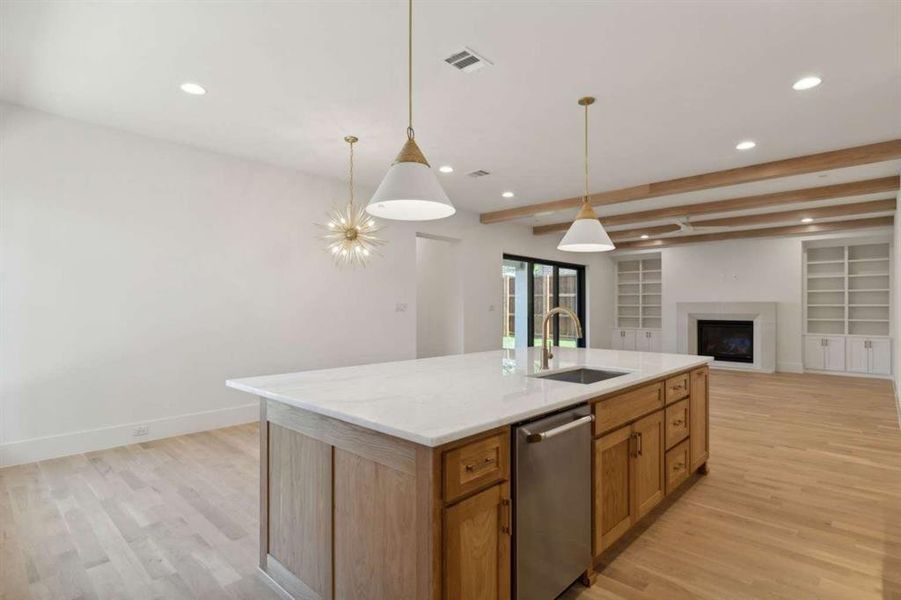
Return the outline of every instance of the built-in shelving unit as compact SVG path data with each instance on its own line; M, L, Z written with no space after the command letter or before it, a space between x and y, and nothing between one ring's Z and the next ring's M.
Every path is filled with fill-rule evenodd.
M618 261L617 266L617 327L623 329L661 329L662 294L662 261L660 253Z
M806 333L829 335L888 336L890 332L890 315L891 259L889 243L869 243L867 244L808 247L805 252L805 293Z

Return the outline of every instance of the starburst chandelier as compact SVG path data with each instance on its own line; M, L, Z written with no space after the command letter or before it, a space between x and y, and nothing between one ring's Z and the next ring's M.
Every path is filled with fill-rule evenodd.
M327 249L339 267L348 266L356 266L365 267L368 259L375 253L375 248L387 242L376 235L381 229L363 207L354 204L354 177L353 146L359 139L354 136L347 136L343 139L350 145L350 170L349 181L350 195L348 204L342 208L334 208L329 213L329 220L325 227L326 233L323 237L328 242Z

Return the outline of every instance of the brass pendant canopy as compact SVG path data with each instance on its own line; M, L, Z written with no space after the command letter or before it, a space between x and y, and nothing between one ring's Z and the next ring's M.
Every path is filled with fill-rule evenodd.
M392 164L393 165L406 162L411 162L423 164L430 168L430 166L428 162L413 138L409 137L405 143Z

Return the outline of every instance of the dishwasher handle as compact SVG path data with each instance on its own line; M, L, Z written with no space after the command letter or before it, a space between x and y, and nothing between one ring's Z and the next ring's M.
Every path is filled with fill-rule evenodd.
M541 433L532 433L527 430L522 430L526 435L526 439L528 443L537 443L556 436L586 424L593 422L595 419L594 415L587 415L568 423Z

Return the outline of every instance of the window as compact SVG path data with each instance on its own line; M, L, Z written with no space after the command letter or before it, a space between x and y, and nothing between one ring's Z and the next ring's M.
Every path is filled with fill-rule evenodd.
M502 348L540 346L542 337L542 322L547 311L558 306L568 308L576 313L583 325L583 337L577 337L575 325L570 318L554 315L549 324L549 337L553 339L553 345L567 347L584 347L585 303L585 266L516 256L504 255L502 270L503 288L503 327Z

